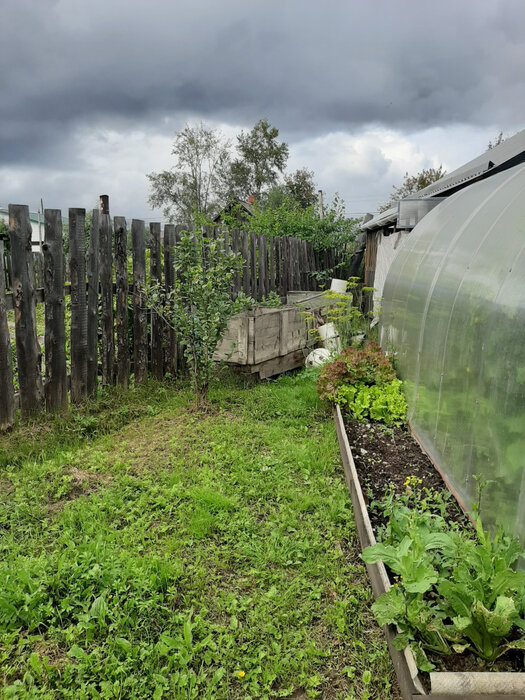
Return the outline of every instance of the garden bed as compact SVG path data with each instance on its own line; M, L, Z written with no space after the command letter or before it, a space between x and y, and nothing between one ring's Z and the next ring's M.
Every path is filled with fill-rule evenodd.
M386 428L380 424L351 421L344 424L340 408L335 408L336 427L347 480L354 507L362 548L375 544L375 531L384 524L381 514L372 509L369 517L369 504L383 497L390 483L400 495L405 488L407 479L415 478L422 488L441 490L446 488L440 475L407 430L400 428ZM432 657L432 661L442 669L428 674L419 672L410 648L398 652L392 643L398 632L393 625L384 628L397 677L403 697L410 700L427 695L437 698L493 698L497 697L514 698L525 697L525 674L515 672L522 669L517 665L518 657L507 657L505 664L494 666L499 672L479 672L479 665L475 658L465 654L448 657ZM387 567L380 561L374 564L366 564L376 598L390 589ZM451 498L447 505L447 515L469 528L471 523Z

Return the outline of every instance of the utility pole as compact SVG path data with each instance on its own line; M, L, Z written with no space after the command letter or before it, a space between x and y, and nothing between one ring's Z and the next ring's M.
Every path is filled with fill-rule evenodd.
M324 218L323 194L323 193L322 189L318 190L318 202L319 214L321 219Z
M40 253L43 254L43 247L42 224L42 220L44 212L43 203L43 198L40 198L40 207L38 211L38 223L39 243Z

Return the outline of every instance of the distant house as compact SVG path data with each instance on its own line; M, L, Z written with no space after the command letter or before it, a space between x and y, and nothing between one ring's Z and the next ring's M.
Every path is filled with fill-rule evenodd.
M400 201L385 211L373 217L366 216L361 226L361 230L366 236L364 284L375 288L374 298L377 302L383 296L383 290L388 271L404 239L418 222L436 205L445 198L477 181L485 179L521 163L525 162L525 129L511 137L428 186Z
M219 223L223 219L224 215L230 215L233 213L240 222L246 222L254 215L254 206L255 198L250 196L249 201L233 200L215 216L213 220L215 223Z
M30 220L32 228L32 244L33 252L38 252L40 249L40 243L44 241L44 220L43 215L36 212L30 212ZM9 218L8 209L0 206L0 221L5 222L7 226L9 223Z

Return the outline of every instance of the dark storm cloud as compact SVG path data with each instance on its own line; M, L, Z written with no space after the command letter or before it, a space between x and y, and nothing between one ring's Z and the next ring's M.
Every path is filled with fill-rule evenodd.
M525 4L519 0L433 3L381 0L362 2L298 0L226 2L211 0L134 2L7 0L2 11L5 32L1 44L0 157L3 163L66 154L56 146L66 141L74 128L114 117L134 123L153 123L163 115L189 115L246 124L266 115L292 139L338 129L352 130L370 122L413 128L453 122L488 123L519 122L524 106L523 40L525 23Z

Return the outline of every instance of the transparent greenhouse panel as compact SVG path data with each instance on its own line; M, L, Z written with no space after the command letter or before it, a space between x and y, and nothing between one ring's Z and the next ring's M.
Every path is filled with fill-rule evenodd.
M416 226L390 268L383 294L381 341L386 350L395 351L401 376L405 379L412 427L429 453L446 475L468 508L478 501L476 478L492 481L483 492L482 515L486 525L499 523L525 541L525 168L521 165L468 187L441 203Z

